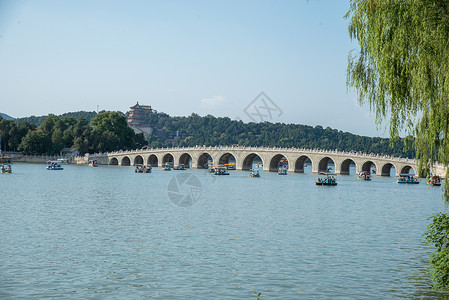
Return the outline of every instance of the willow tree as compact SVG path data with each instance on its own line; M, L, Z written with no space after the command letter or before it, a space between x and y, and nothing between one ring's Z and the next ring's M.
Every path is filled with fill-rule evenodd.
M449 0L352 0L346 17L350 18L349 31L351 38L357 40L360 48L359 53L350 53L348 67L348 86L356 88L360 104L369 103L376 116L378 122L389 119L390 136L395 138L402 129L416 135L415 145L420 173L428 173L433 161L437 160L447 166L449 162ZM449 193L449 185L445 184L446 200Z
M405 130L415 136L415 147L418 160L418 173L427 174L431 168L433 161L437 160L447 166L449 162L449 0L351 0L350 7L346 17L350 18L349 33L352 39L358 42L360 50L349 55L347 86L356 88L360 104L369 103L371 110L375 112L377 121L389 120L390 137L397 137L400 130ZM449 219L440 215L435 217L426 234L429 242L435 245L435 240L443 235L444 245L439 245L437 252L432 258L433 273L437 288L449 289L449 246L448 242L449 232ZM448 172L446 171L444 194L445 201L449 204L449 191Z

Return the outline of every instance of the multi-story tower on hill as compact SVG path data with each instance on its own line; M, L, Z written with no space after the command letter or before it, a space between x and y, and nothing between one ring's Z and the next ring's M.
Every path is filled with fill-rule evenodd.
M144 105L140 105L137 101L137 104L131 107L128 116L128 124L132 127L136 126L149 125L148 122L148 112L151 112L152 110L151 106Z
M153 128L150 126L149 121L148 113L152 111L152 110L151 106L144 105L140 105L137 101L137 104L129 108L131 109L128 114L128 125L137 133L143 132L146 136L152 134Z

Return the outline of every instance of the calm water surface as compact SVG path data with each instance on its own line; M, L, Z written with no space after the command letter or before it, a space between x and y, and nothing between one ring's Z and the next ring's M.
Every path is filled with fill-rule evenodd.
M2 191L0 217L0 298L116 298L195 299L256 299L250 292L255 289L262 292L265 299L384 298L446 298L447 294L430 291L430 276L426 275L427 261L431 251L424 243L422 236L428 223L427 218L442 209L441 188L429 188L422 182L418 185L397 185L394 178L374 177L372 182L361 182L354 176L338 176L338 187L319 187L314 184L316 176L309 174L291 174L282 177L274 173L262 173L262 178L248 178L246 172L233 171L230 176L213 176L202 170L194 170L165 172L155 169L152 174L135 174L132 167L101 166L97 168L69 165L62 171L47 171L43 164L13 164L13 174L0 176ZM201 184L201 198L191 207L180 207L173 204L167 196L167 186L172 178L181 172L195 175ZM190 190L182 185L179 193L186 193Z

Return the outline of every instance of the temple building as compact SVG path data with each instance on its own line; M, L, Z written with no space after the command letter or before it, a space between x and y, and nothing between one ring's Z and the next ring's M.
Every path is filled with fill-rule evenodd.
M141 105L137 102L137 104L129 108L131 109L128 114L128 122L129 126L133 127L134 126L149 125L148 122L148 112L151 112L152 110L151 106Z
M141 105L137 101L137 104L129 108L132 109L128 113L128 125L137 133L144 133L144 135L151 135L154 129L150 126L149 121L148 113L152 111L151 106Z

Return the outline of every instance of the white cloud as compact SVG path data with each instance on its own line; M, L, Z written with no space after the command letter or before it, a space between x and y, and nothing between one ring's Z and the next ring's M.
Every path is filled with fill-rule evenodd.
M213 108L222 106L225 102L226 97L218 95L210 98L204 98L200 100L201 104L202 107L210 109Z

